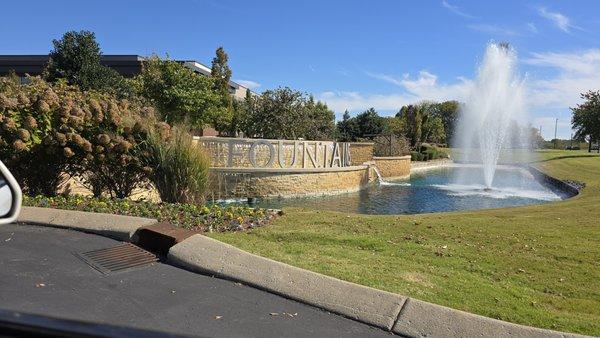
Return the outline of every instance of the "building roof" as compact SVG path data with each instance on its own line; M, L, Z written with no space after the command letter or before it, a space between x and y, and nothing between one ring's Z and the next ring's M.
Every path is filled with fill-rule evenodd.
M49 55L0 55L0 75L7 75L10 71L14 71L17 75L23 75L28 74L34 76L41 75L45 67L49 60ZM133 54L120 54L118 55L101 55L100 62L103 65L114 69L122 75L130 77L140 73L141 71L142 62L149 58ZM203 64L194 60L175 60L195 72L206 76L210 76L211 72L210 68ZM232 90L237 90L240 88L249 89L233 81L230 81L230 86Z

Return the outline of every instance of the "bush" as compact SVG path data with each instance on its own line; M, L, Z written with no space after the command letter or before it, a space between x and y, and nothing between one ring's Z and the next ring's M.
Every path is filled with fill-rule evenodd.
M128 101L116 99L113 95L94 92L84 92L61 81L55 84L50 84L38 78L30 78L29 84L21 85L16 77L0 78L0 121L2 125L0 132L0 154L25 191L30 194L55 195L59 186L69 174L81 177L84 183L97 195L107 191L111 196L122 198L129 196L134 188L143 183L147 171L140 160L139 143L145 139L148 128L153 128L153 110L139 106Z
M429 160L433 160L438 158L438 151L434 148L429 148L431 149L427 149L423 154L427 161Z
M173 128L168 139L156 132L150 133L146 145L146 162L148 166L153 168L149 175L150 179L158 191L163 202L201 204L204 200L204 193L207 187L208 180L209 158L201 148L199 144L195 144L188 130L181 126Z
M435 147L428 143L422 143L419 148L419 151L422 153L426 153L428 150L435 149Z
M393 135L381 135L374 138L373 141L375 143L374 148L374 156L401 156L406 155L410 153L409 143L407 139L403 137L397 137Z
M226 206L214 205L202 205L167 203L158 204L144 201L133 201L121 199L93 198L78 196L63 196L51 197L39 196L31 197L24 195L23 204L28 206L45 207L72 210L117 214L133 216L154 218L160 221L167 221L176 226L192 230L211 232L216 231L234 231L250 229L268 224L272 220L280 215L280 211L249 207L242 205L230 205Z
M57 147L53 141L53 126L61 124L62 117L58 117L57 111L61 109L61 102L55 90L42 81L33 81L29 86L21 86L18 77L12 76L0 79L0 121L2 125L0 132L0 155L25 191L33 193L48 194L55 194L57 188L64 180L64 175L61 175L66 169L68 163L61 147ZM64 91L66 86L57 86L58 91ZM65 124L64 129L70 128Z
M414 151L413 151L409 154L411 154L411 161L423 161L424 159L423 153L422 155L421 153Z

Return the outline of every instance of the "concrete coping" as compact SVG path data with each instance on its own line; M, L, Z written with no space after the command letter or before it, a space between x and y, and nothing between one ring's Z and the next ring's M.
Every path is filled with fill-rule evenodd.
M221 137L223 136L193 136L193 140L212 142L219 142L226 143L230 141L235 141L241 144L248 143L261 142L265 142L275 143L282 142L287 144L295 142L322 143L326 144L333 143L339 143L335 140L304 140L282 139L275 139L253 138ZM338 142L341 143L347 143L347 144L360 146L362 145L367 146L371 146L375 144L374 142Z
M77 211L36 207L23 207L19 216L16 222L72 229L97 234L123 241L132 241L136 232L139 228L157 223L157 220L153 219L138 217L109 214Z
M575 334L565 333L515 324L460 311L333 278L252 254L203 235L194 235L170 248L167 261L190 270L244 283L292 299L371 325L408 337L464 337L487 336L536 337L582 337Z
M297 174L314 173L337 172L358 171L367 169L367 165L359 165L357 166L339 167L317 168L264 168L242 167L210 167L210 170L218 172L222 172L227 173L227 172L236 173L288 173Z
M411 155L405 155L403 156L375 156L374 155L373 160L400 160L411 159Z
M365 146L371 146L375 144L374 142L344 142L350 144L350 145Z

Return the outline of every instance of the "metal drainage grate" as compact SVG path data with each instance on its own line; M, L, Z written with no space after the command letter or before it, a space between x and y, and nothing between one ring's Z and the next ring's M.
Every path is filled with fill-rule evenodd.
M92 267L104 274L121 271L129 268L143 266L158 261L157 256L134 245L129 243L125 243L114 247L79 253L75 254Z

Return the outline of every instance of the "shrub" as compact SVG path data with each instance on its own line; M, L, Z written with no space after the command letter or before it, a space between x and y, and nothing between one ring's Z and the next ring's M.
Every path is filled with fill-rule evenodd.
M26 192L32 194L55 195L58 187L67 177L65 173L81 177L86 185L98 196L105 190L112 196L121 198L129 196L134 188L144 181L145 172L139 157L139 142L145 138L148 121L154 121L152 109L142 107L125 100L120 100L111 95L94 92L83 92L76 87L67 85L63 80L52 85L38 78L30 78L29 84L21 85L16 77L0 78L0 121L2 125L0 132L0 154Z
M397 137L393 135L381 135L373 138L374 146L374 156L401 156L406 155L410 153L409 142L405 137Z
M434 148L428 148L423 154L427 161L428 160L433 160L438 158L438 151Z
M60 175L67 168L67 161L62 147L56 147L53 141L53 127L61 122L56 111L60 110L61 104L57 92L68 90L64 85L58 85L55 90L42 81L33 80L31 84L21 87L18 77L11 76L0 79L0 121L2 125L0 132L0 155L25 191L30 193L55 194L57 188L64 180L64 175Z
M427 151L431 149L434 149L435 147L428 143L421 143L419 150L421 153L425 153Z
M204 194L208 181L209 158L201 148L199 144L195 144L188 130L181 126L173 128L168 138L156 132L149 133L146 145L146 166L153 168L150 174L150 179L158 191L163 202L201 204L204 200Z
M414 151L413 151L409 154L411 154L411 161L423 161L424 159L423 153L422 155L421 153Z

